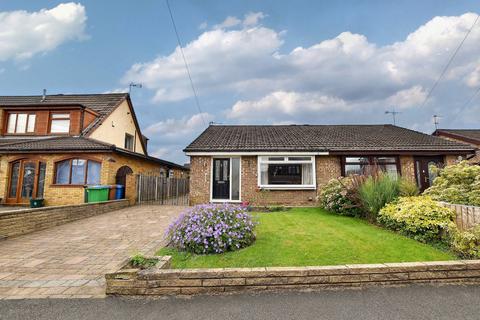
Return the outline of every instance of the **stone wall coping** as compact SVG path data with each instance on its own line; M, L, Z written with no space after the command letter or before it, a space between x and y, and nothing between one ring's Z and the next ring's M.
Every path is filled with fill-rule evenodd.
M117 200L111 200L107 201L90 203L86 203L70 205L48 206L37 208L16 209L11 211L6 211L0 212L0 218L5 216L12 215L16 215L30 213L35 213L49 211L59 209L63 209L81 207L86 207L98 205L102 205L115 203L128 202L128 199L121 199Z

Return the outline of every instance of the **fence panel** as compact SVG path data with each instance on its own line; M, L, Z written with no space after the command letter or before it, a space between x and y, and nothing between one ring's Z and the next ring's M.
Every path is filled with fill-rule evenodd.
M137 177L137 200L139 204L152 204L185 206L189 204L189 179L181 178L168 178L155 176L139 175Z
M476 225L480 224L480 207L472 206L457 204L452 204L444 202L440 202L440 204L451 209L455 211L456 215L456 221L457 227L462 230L468 229Z

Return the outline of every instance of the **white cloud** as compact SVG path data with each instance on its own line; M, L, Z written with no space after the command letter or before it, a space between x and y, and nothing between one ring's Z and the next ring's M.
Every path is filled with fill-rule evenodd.
M387 107L394 106L392 107L403 109L409 108L421 105L425 99L427 95L426 91L422 87L417 85L408 89L398 91L393 95L387 98Z
M163 139L168 138L181 138L190 135L195 132L204 128L208 125L208 123L214 119L213 115L206 113L199 113L189 117L184 117L180 119L169 119L158 122L147 127L144 131L147 136L151 137L158 136Z
M201 23L198 27L199 30L204 30L208 27L208 23L205 21Z
M20 11L0 12L0 61L5 61L9 59L13 59L22 60L30 58L36 54L51 51L63 43L72 40L81 40L87 38L84 32L87 18L84 5L71 2L69 3L62 3L51 9L45 9L35 12Z
M371 121L386 121L383 111L393 106L418 113L409 120L405 111L400 117L404 122L419 123L414 117L425 117L424 123L431 119L432 110L446 114L442 107L453 110L455 104L462 103L480 84L480 28L474 28L445 76L423 110L419 110L429 89L477 16L473 13L467 13L459 16L435 17L418 28L401 41L381 46L369 41L367 36L346 31L333 38L322 40L308 47L298 47L288 52L283 52L284 32L258 24L266 16L262 13L251 13L240 19L231 16L225 20L222 27L205 31L185 46L184 49L200 99L227 101L230 108L222 112L227 118L242 121L282 122L327 120L340 122ZM140 82L153 91L155 102L181 101L193 96L178 47L168 55L159 56L153 60L133 65L123 78L125 84L131 81ZM340 111L335 114L336 110L349 110L348 114ZM331 117L319 117L326 114Z
M230 28L238 25L242 23L242 21L236 17L232 16L228 16L223 22L219 24L214 26L214 28Z
M249 26L253 26L258 24L260 20L264 19L266 16L264 13L260 12L250 12L244 16L244 20L242 22L243 25L249 27Z
M294 92L276 91L265 96L258 100L244 101L238 101L232 108L227 115L230 118L247 119L255 117L265 119L274 119L285 116L290 117L294 117L299 114L303 115L308 114L314 114L321 111L345 109L345 102L337 98L322 95L314 93L302 93Z

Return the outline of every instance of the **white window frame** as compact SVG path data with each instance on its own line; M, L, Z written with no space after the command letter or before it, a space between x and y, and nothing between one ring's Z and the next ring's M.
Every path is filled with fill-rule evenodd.
M241 203L242 201L242 163L242 157L218 156L215 157L211 157L211 161L210 166L211 170L210 177L210 202L215 203L223 203L227 202L236 203ZM214 159L229 159L230 163L229 164L229 174L230 178L229 185L229 199L213 199L213 184L214 164ZM239 159L239 200L232 200L232 159Z
M307 155L285 155L271 154L273 155L261 156L257 156L257 184L260 189L285 190L316 190L316 169L315 156ZM265 184L261 184L261 164L306 164L304 163L312 164L313 184L309 185L296 185L292 184L282 185L274 184L276 185ZM289 160L288 161L289 157L309 157L311 160ZM268 160L269 157L283 157L283 160Z

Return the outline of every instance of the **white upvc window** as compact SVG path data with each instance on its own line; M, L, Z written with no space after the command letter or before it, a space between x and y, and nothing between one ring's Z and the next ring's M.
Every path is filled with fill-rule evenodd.
M269 156L258 156L258 187L266 189L293 189L316 189L315 156L306 156L298 155L292 156L273 155Z

